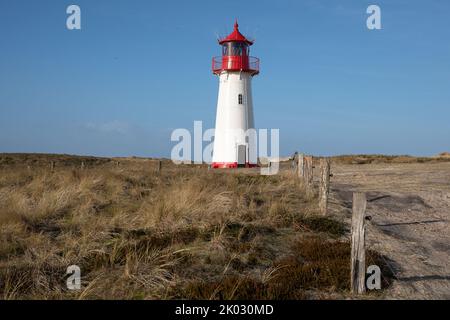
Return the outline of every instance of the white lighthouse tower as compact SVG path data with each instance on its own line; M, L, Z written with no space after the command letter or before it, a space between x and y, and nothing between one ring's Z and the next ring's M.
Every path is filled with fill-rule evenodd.
M253 76L259 73L259 58L249 57L249 49L253 43L240 33L236 22L232 33L218 42L222 47L222 56L214 57L212 65L213 73L219 77L219 89L216 120L214 145L212 163L212 168L226 168L249 167L257 166L256 145L256 139L252 139L246 134L248 129L254 129L254 123L251 82Z

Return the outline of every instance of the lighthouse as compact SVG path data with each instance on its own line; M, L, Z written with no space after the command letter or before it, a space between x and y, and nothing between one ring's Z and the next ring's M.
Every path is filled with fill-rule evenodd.
M212 72L219 77L219 88L212 162L212 168L224 168L253 167L257 166L256 141L249 132L254 132L254 121L251 83L253 76L259 74L259 59L250 56L250 46L254 43L240 33L238 24L236 20L233 32L226 37L218 40L222 50L222 55L212 59Z

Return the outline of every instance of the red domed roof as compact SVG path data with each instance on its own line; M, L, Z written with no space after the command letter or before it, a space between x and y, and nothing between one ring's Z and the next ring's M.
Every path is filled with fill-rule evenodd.
M238 28L239 26L237 22L237 20L234 25L234 29L233 32L226 37L222 39L219 40L219 44L222 44L228 42L244 42L249 45L253 45L253 41L248 40L245 36L240 33Z

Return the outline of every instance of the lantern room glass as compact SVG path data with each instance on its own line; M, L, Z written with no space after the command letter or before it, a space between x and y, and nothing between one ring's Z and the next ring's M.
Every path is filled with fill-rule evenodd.
M225 56L248 56L249 54L249 47L247 44L240 42L228 42L222 45L222 55Z

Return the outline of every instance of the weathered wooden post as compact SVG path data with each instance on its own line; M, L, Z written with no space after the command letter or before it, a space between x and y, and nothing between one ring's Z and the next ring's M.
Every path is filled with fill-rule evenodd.
M321 158L320 161L320 173L319 196L319 208L322 215L326 215L328 206L329 189L330 179L330 160L327 158Z
M298 179L299 177L302 181L304 177L304 154L299 154L298 157L298 163L297 167Z
M85 163L83 160L81 163L81 169L82 171L85 167Z
M304 159L304 171L303 178L306 191L308 195L312 195L313 193L313 157L311 156L305 156Z
M51 161L50 166L51 172L53 172L55 168L55 162L53 161Z
M351 230L352 234L351 255L351 293L361 294L365 292L365 223L366 197L365 193L355 192L353 195L353 204L352 225Z
M162 161L160 160L158 160L157 171L157 173L161 173L162 167Z
M291 164L291 169L294 173L294 174L298 172L298 158L299 156L297 150L292 157Z

